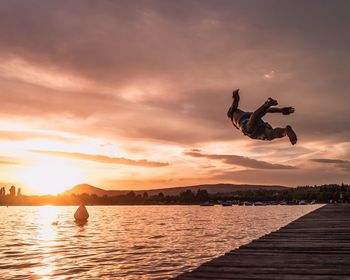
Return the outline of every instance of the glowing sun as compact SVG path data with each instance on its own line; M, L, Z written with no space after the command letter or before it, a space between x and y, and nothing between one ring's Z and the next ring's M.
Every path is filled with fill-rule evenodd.
M80 169L69 162L57 159L51 160L43 160L34 164L24 167L18 171L17 178L22 184L31 189L34 193L41 194L57 194L62 192L73 186L82 182L83 178L82 173Z

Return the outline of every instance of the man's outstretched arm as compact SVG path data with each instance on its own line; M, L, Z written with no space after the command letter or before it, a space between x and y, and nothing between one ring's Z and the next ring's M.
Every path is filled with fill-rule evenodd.
M295 109L292 107L287 107L281 108L271 107L266 111L269 113L281 113L285 115L287 115L291 114L295 112Z
M233 91L232 95L233 101L232 106L231 106L233 111L237 109L238 109L238 105L240 100L239 91L239 89L237 89Z
M227 113L228 118L230 118L232 120L234 112L238 109L238 106L240 98L239 93L239 89L237 89L233 91L232 96L233 99L232 104Z

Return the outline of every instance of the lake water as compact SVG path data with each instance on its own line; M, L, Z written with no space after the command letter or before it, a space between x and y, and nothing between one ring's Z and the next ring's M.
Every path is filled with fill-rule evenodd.
M73 215L77 207L57 206L27 207L0 207L0 279L166 279L191 269L208 260L227 252L276 229L321 206L319 205L308 205L306 206L241 206L225 207L219 206L211 207L187 206L87 206L90 216L88 223L82 226L77 225L73 220Z

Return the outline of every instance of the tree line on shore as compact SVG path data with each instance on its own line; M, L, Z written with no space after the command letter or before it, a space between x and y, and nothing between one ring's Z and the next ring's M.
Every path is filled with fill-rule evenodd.
M16 196L21 196L21 188L18 188L16 193L16 187L12 185L9 189L8 197L9 196L13 197ZM5 187L1 187L0 190L0 196L6 196L6 189Z
M206 202L229 201L241 202L246 201L255 202L259 201L268 203L271 202L287 202L291 203L303 200L311 202L312 201L320 203L328 203L332 201L350 202L350 185L344 184L329 184L318 186L306 186L281 190L267 190L261 189L257 190L237 191L226 193L209 194L205 189L195 192L188 190L179 193L179 195L165 195L161 192L155 195L148 195L147 191L142 194L136 194L133 190L124 195L112 196L98 196L94 194L91 195L87 194L31 196L21 194L20 188L16 191L15 186L11 186L7 195L4 187L0 188L0 205L76 205L80 204L93 205L138 205L171 204L198 204Z

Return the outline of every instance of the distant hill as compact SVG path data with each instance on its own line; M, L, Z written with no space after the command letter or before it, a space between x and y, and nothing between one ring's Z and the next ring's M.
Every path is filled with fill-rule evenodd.
M98 196L105 196L103 195L112 196L121 195L126 193L130 191L109 190L105 190L88 184L79 184L64 192L63 194L66 195L76 194L77 195L85 193L90 195L95 194Z
M177 195L181 192L189 190L196 192L200 189L206 189L210 194L223 193L228 193L236 191L249 190L257 190L261 189L266 190L283 190L288 189L288 187L277 185L252 185L230 184L205 184L201 185L187 186L167 188L146 190L133 190L137 194L142 194L146 192L150 195L154 195L161 192L165 195ZM85 193L90 195L95 194L98 196L105 196L103 195L111 196L122 195L131 191L129 190L105 190L101 188L98 188L88 184L80 184L66 191L62 194L67 195L75 194L77 195Z

